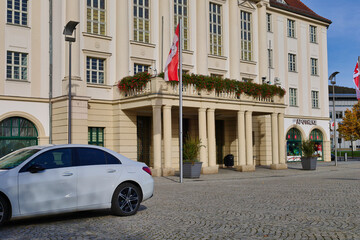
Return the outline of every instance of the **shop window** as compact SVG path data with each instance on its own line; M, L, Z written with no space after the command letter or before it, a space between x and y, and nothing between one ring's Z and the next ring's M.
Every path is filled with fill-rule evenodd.
M18 117L12 117L4 120L0 122L0 157L5 155L18 149L30 146L37 145L38 143L38 133L35 125L31 122L24 118Z
M316 156L317 154L318 160L323 160L323 136L320 130L316 129L314 129L310 134L310 140L314 142L314 149Z
M287 143L287 161L291 162L292 161L300 161L301 155L301 140L302 142L301 134L299 130L295 128L293 128L289 130L286 137Z

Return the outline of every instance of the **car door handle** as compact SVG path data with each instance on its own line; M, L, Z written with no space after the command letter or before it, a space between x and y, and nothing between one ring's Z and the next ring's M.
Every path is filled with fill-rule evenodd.
M114 169L108 169L107 172L109 173L113 173L117 171Z
M62 176L72 176L74 174L70 172L66 172L62 174L64 175Z

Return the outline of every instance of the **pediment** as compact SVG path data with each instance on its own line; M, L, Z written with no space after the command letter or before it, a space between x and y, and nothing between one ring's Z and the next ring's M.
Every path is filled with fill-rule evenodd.
M255 10L256 9L254 5L250 1L246 0L238 0L238 5L244 8Z

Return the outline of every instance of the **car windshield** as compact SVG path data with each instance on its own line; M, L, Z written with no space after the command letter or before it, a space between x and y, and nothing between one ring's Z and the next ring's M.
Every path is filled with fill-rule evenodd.
M26 160L27 159L39 151L41 150L39 149L23 149L11 153L1 158L0 159L0 169L11 169L16 167Z

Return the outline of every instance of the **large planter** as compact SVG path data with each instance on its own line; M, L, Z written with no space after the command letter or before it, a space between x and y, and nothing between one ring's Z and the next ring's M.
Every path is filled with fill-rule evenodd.
M317 157L301 157L301 162L303 170L316 170L317 161Z
M186 178L199 178L200 176L202 164L202 162L197 162L193 163L183 163L183 177Z

